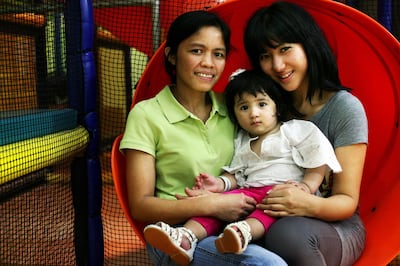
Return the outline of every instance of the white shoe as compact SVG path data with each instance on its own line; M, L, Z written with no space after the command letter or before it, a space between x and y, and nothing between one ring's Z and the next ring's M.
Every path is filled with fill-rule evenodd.
M252 238L250 231L250 227L247 222L243 221L232 223L226 226L222 234L215 240L215 244L217 249L220 253L230 253L241 254L247 247Z
M163 222L158 222L158 223L149 225L144 228L144 236L147 242L152 246L156 248L170 256L170 258L180 265L188 265L193 259L193 254L198 241L197 237L194 235L192 231L186 228L182 227L174 228ZM182 239L183 235L185 235L189 241L191 246L189 250L186 250L181 247Z

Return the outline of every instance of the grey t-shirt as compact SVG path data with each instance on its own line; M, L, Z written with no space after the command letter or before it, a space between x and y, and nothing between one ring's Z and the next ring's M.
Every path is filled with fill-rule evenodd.
M343 90L336 93L316 115L311 119L329 139L334 148L359 143L368 143L368 124L366 114L363 106L359 100L355 96L348 92ZM365 229L357 211L351 218L345 220L332 223L333 226L337 231L342 243L342 256L341 265L348 265L358 257L362 251L365 243ZM324 195L330 195L330 183L328 179L325 185L326 191L320 191Z
M367 119L364 108L360 101L352 94L343 90L336 93L317 114L310 120L319 127L321 131L325 134L333 146L334 148L359 143L368 143L368 126Z

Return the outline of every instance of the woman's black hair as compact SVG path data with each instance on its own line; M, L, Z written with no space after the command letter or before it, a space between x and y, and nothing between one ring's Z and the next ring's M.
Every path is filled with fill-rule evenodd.
M184 13L177 17L172 23L169 29L166 41L165 47L170 47L170 50L168 54L165 59L165 64L166 70L170 77L173 83L175 82L176 76L175 69L176 71L176 66L170 63L167 56L176 55L179 46L183 41L191 36L200 30L201 28L210 26L218 28L221 31L227 54L228 54L230 47L230 37L231 33L229 27L218 15L208 11L202 10L197 10Z
M226 87L224 92L225 100L229 116L233 123L239 125L234 111L235 99L236 96L241 97L244 93L248 93L255 96L259 93L266 94L275 102L277 114L278 121L287 121L289 118L290 112L289 108L286 104L286 102L283 98L283 89L276 83L267 75L263 72L259 70L247 70L243 72L232 77Z
M292 3L282 1L273 3L269 6L261 8L255 12L248 22L244 36L245 49L254 68L261 69L260 62L260 55L266 52L266 47L275 48L284 43L296 43L301 44L305 52L308 62L308 72L309 86L307 95L307 99L311 102L313 95L319 91L319 96L322 97L322 90L326 90L337 91L345 88L341 84L339 77L336 59L321 29L309 13L301 7Z

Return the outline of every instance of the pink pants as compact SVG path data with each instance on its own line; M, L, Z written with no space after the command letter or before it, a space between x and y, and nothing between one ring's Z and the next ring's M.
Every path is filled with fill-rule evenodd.
M264 198L266 194L273 186L267 186L263 187L242 188L233 190L223 193L226 194L237 194L242 193L256 200L257 203L261 203ZM222 227L226 225L226 222L218 220L217 218L211 217L193 217L192 219L198 222L204 227L207 232L208 236L216 234L222 230ZM276 219L272 217L267 215L261 210L255 209L250 215L245 218L254 218L262 223L266 232L268 229Z

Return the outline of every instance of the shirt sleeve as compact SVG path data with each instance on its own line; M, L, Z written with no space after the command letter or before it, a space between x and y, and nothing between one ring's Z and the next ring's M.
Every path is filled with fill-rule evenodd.
M335 147L345 146L358 143L368 143L368 126L366 114L363 106L357 98L353 96L345 98L340 105L335 106L335 110L333 110L333 113L336 113L336 118L334 122L335 127L331 129L335 135L334 142L331 144Z
M286 136L292 148L292 155L296 164L304 168L315 168L326 164L333 172L341 172L342 169L335 155L332 145L322 132L310 121L292 120L285 124L283 132Z
M334 148L360 143L368 143L368 123L366 114L363 106L359 99L350 93L345 91L339 91L333 97L323 109L312 118L312 122L317 125L320 130L327 136Z
M130 111L127 119L125 131L122 139L120 145L120 150L129 149L133 149L145 152L155 157L156 145L156 135L157 129L152 125L151 120L148 116L144 109L142 108L140 102Z

